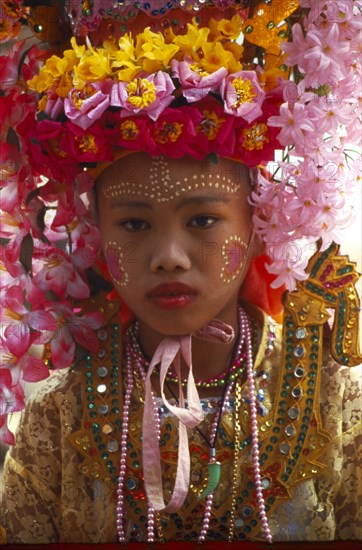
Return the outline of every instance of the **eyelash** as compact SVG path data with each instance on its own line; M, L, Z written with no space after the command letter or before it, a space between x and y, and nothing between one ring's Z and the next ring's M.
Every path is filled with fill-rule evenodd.
M199 215L194 217L188 225L192 226L192 224L194 221L202 219L203 220L208 220L208 222L210 222L203 226L198 226L200 225L193 226L199 229L208 229L212 227L219 221L216 217L208 215Z
M124 221L119 224L124 229L129 232L139 232L144 230L149 227L149 224L145 221L141 219L136 218L132 218ZM137 223L144 226L142 228L138 227L138 228L131 227L133 223L134 224L138 224Z
M212 227L219 221L216 217L208 215L198 215L191 219L191 220L187 225L196 229L208 229ZM129 219L122 222L119 225L127 231L130 232L140 232L150 227L149 223L141 219L133 218L134 219ZM193 223L201 220L208 222L204 225L195 224ZM135 227L136 224L139 227Z

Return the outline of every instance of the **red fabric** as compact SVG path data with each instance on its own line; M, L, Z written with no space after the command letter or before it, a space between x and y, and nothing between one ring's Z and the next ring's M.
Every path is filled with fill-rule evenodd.
M241 300L255 305L273 317L279 320L283 310L282 300L282 296L286 289L284 286L276 289L271 288L270 284L275 280L276 276L268 272L264 264L270 264L270 260L267 255L262 254L252 260L239 294Z

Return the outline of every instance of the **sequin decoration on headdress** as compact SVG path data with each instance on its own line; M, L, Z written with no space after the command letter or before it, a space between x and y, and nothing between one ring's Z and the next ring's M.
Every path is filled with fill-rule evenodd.
M114 160L122 150L139 151L179 158L188 155L201 159L211 153L241 161L251 167L268 165L274 174L267 179L259 171L258 184L251 197L255 206L254 227L262 238L271 261L267 268L276 276L273 286L287 285L292 291L296 281L305 279L307 261L316 240L341 242L341 229L352 219L354 182L358 179L358 165L347 161L348 143L360 144L360 62L358 58L361 2L352 0L315 3L308 0L297 1L209 2L196 1L111 2L98 0L68 1L64 11L78 36L61 48L58 42L55 54L19 42L7 57L1 57L3 121L1 136L1 222L2 254L1 305L4 330L1 338L3 375L0 398L1 436L10 444L14 440L6 425L6 415L24 408L23 382L46 379L49 367L66 367L77 361L77 350L85 348L96 353L98 341L93 332L101 325L101 311L87 310L87 301L98 286L108 287L98 272L99 236L89 209L89 195L94 182L89 169ZM46 17L37 22L37 9L31 8L28 20L35 32L46 34ZM34 351L36 344L45 347L42 358ZM281 162L276 160L275 152L286 150Z

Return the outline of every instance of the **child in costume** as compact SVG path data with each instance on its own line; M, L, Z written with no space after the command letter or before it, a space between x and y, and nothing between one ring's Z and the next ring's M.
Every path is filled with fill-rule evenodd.
M75 3L69 0L65 10L77 36L88 35L83 45L72 37L71 48L46 58L34 47L25 57L19 47L12 55L22 63L16 75L8 61L4 101L10 106L4 134L2 223L4 279L1 302L6 327L2 336L1 431L4 441L13 445L6 458L2 482L2 527L9 543L149 541L333 540L362 538L358 462L361 443L360 355L358 345L359 300L354 286L358 278L354 264L338 253L338 232L352 212L349 186L356 168L343 160L348 135L356 142L359 119L353 91L360 74L356 54L359 2L326 2L316 10L310 2L264 2L218 3L126 3L111 8L103 1ZM45 385L28 403L14 439L5 421L8 414L24 408L23 382L45 379L54 370ZM280 176L267 174L265 167L286 146L304 160L279 162ZM295 257L302 246L321 239L311 257ZM45 31L35 17L42 15L35 9L26 16L39 33ZM289 79L288 67L298 64L297 81ZM332 3L340 9L332 19ZM342 123L347 134L336 135Z

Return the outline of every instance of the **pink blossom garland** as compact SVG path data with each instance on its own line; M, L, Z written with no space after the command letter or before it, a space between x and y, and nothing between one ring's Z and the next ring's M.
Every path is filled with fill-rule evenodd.
M360 96L361 66L359 58L361 23L361 2L351 0L317 3L304 0L299 4L312 9L302 22L293 26L293 41L281 45L287 55L285 63L291 67L297 66L302 78L293 94L291 88L286 88L285 103L281 105L279 115L270 117L267 124L281 129L278 138L288 149L289 163L279 162L276 166L279 170L279 183L259 177L259 192L253 193L252 202L258 208L254 220L256 230L262 237L266 246L266 251L272 260L267 269L278 276L272 286L287 285L288 289L294 290L296 280L306 279L305 266L314 249L314 244L320 237L325 247L333 240L341 244L343 235L342 230L354 220L352 195L358 180L355 167L349 166L344 155L349 143L352 149L361 142L361 123L359 101Z

